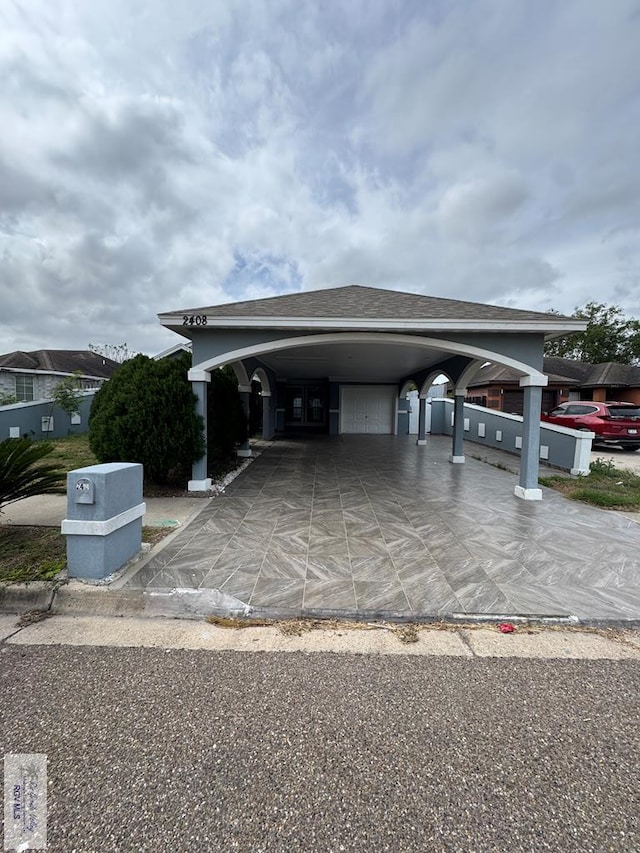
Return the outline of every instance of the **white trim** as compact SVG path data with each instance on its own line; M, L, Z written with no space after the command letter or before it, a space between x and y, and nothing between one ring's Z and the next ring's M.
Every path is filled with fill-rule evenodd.
M64 535L75 535L106 536L125 526L135 520L144 516L146 509L146 503L142 502L136 506L132 507L117 515L105 520L87 520L63 519L61 526L61 533Z
M258 367L253 372L253 376L257 376L261 386L262 391L261 392L262 396L269 396L271 393L271 385L268 376L266 372L262 367Z
M187 376L188 380L192 382L209 382L210 384L211 379L210 372L200 369L196 368L192 368L188 371Z
M192 341L181 342L158 353L151 357L155 360L160 360L174 354L181 350L191 353L192 351Z
M520 387L528 387L532 386L539 387L544 387L548 385L548 376L536 377L527 375L520 378L519 383Z
M25 368L15 368L0 366L0 372L16 373L28 375L42 375L66 377L76 377L80 380L87 379L96 380L102 382L106 382L110 377L85 374L77 375L76 371L71 373L62 371Z
M581 431L573 431L576 435L573 466L570 471L571 474L580 476L589 474L590 469L590 462L592 443L595 434L591 432Z
M519 498L528 501L542 500L542 490L537 488L525 488L519 485L516 485L514 491L514 495Z
M188 480L188 492L205 492L210 490L212 485L212 479L210 478L199 480Z
M392 334L379 332L353 332L331 333L279 339L251 345L215 356L196 365L189 371L189 379L194 372L210 371L216 368L253 356L258 356L283 350L301 348L310 346L339 343L370 344L374 343L401 346L411 346L460 355L465 355L499 363L512 368L523 375L530 376L541 384L546 384L547 378L529 365L507 356L467 344L442 339L402 334Z
M246 369L244 365L241 361L237 360L230 364L233 369L236 376L236 379L239 385L251 386L251 380Z
M238 392L241 393L251 393L251 387L252 386L248 385L239 384L238 387Z
M427 444L427 440L425 439L418 439L416 443L419 446L424 446Z
M253 454L251 449L242 449L242 448L236 450L236 455L241 458L251 458Z
M463 455L450 455L449 457L449 461L454 464L460 464L465 463L465 456Z
M587 322L578 320L547 321L498 319L494 320L429 319L369 318L293 317L289 316L277 317L266 316L258 317L221 317L195 310L186 313L197 313L206 316L207 323L197 328L191 326L189 332L205 332L213 328L306 329L323 329L349 331L387 330L392 331L477 331L558 333L586 331ZM159 315L160 324L166 327L184 329L182 321L184 312L167 314Z

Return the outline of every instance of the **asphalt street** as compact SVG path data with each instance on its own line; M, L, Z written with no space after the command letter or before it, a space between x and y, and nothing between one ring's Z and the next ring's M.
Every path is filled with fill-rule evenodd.
M54 853L128 853L132 851L511 851L640 851L640 736L638 726L640 667L639 661L542 660L335 654L217 652L173 649L5 645L0 646L0 740L3 752L37 752L48 754L48 849Z

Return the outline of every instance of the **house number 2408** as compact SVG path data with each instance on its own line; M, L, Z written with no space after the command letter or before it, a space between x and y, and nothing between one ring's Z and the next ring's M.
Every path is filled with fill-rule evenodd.
M183 326L202 326L207 325L207 315L183 315Z

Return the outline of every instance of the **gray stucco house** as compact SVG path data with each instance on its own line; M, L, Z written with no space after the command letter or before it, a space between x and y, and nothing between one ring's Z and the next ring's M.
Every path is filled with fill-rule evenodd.
M247 412L252 378L261 381L263 402L263 434L267 439L282 431L321 431L333 436L344 434L391 434L406 431L405 391L416 385L420 397L418 446L426 445L425 417L427 392L437 376L445 375L454 387L454 426L450 462L463 463L463 406L468 384L485 362L499 363L515 371L524 394L524 418L520 476L514 494L526 500L539 500L538 472L541 395L548 381L543 372L543 347L545 340L586 329L586 322L561 316L353 285L214 306L184 309L158 315L162 325L193 341L193 366L188 375L197 396L200 415L206 416L206 391L211 371L228 364L233 367ZM206 456L194 464L190 490L209 489ZM239 452L250 455L248 444Z

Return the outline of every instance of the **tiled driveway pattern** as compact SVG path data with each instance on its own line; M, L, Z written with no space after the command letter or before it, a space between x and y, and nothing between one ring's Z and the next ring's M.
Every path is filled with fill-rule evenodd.
M254 606L285 610L414 611L426 614L507 614L576 615L584 619L640 618L640 525L621 516L573 503L546 489L543 502L524 502L513 497L514 475L468 457L464 465L449 464L450 439L431 436L426 447L417 447L413 436L344 437L277 441L263 453L172 542L131 579L127 586L155 588L192 587L218 588Z

